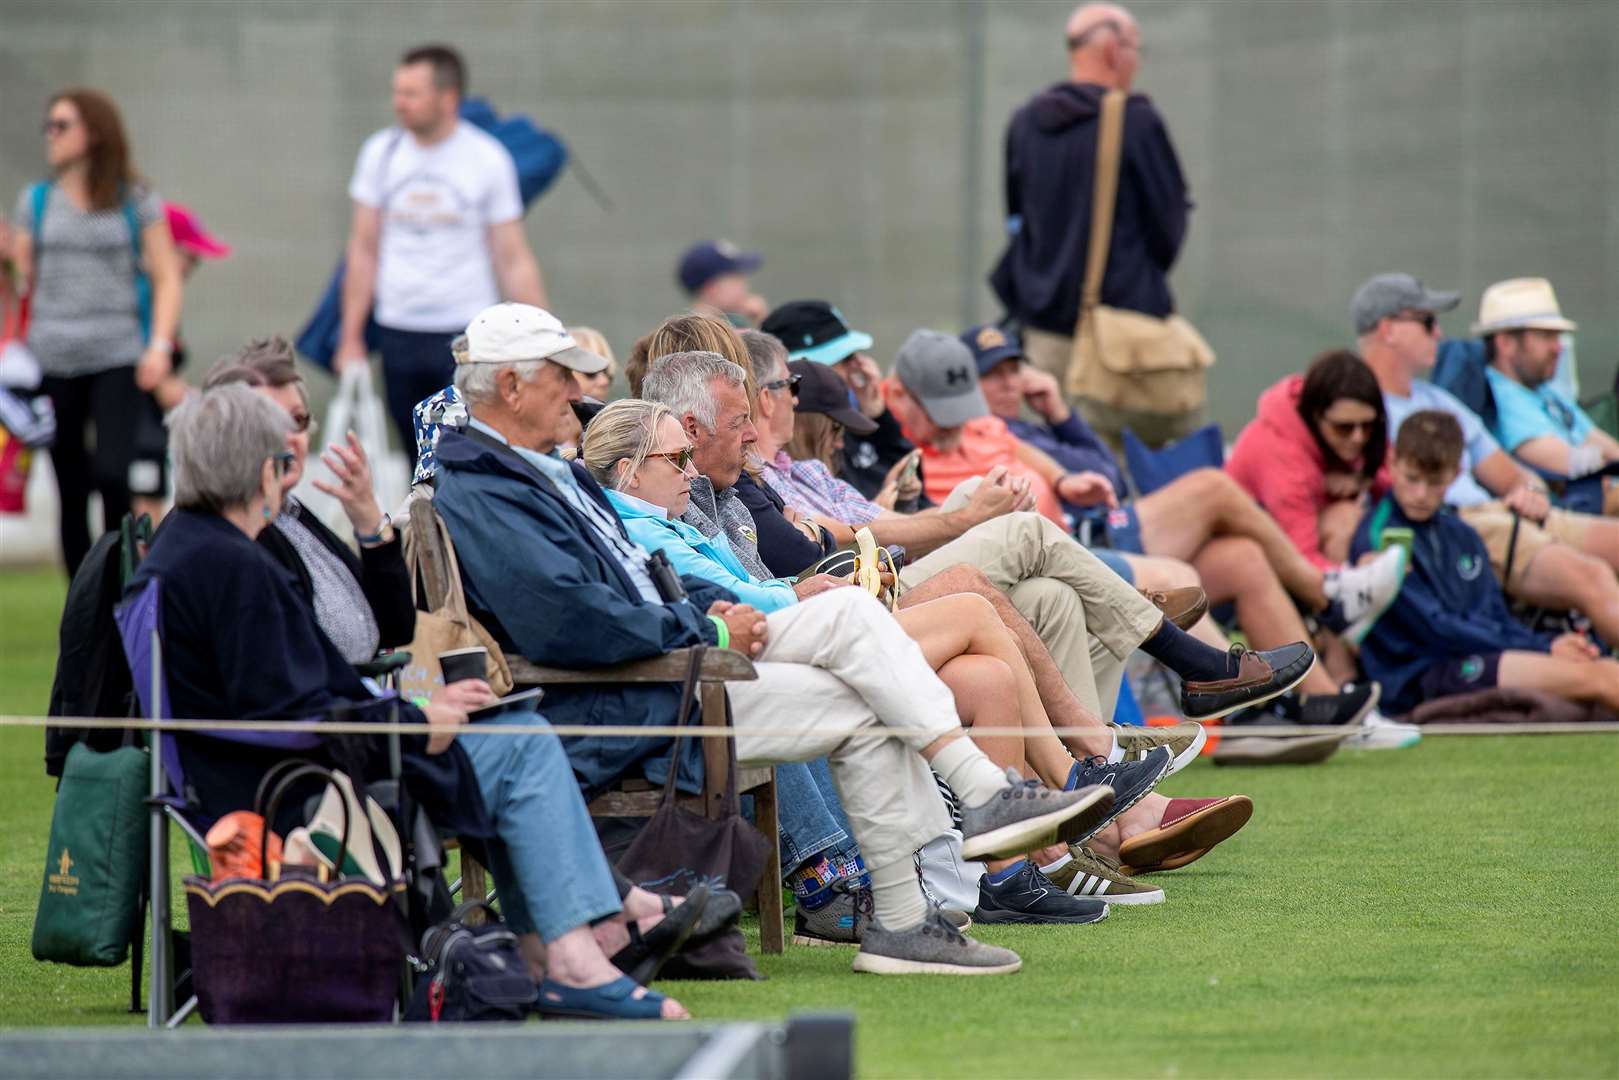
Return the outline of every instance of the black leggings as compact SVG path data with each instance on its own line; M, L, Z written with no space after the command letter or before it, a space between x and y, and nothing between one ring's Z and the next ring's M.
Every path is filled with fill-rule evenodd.
M58 432L51 453L61 508L60 535L64 562L71 578L93 543L87 514L91 491L101 492L103 529L117 528L130 509L129 468L135 456L136 429L144 397L135 384L133 365L92 374L65 378L46 376L41 387L53 401ZM90 450L87 437L93 427L94 449Z

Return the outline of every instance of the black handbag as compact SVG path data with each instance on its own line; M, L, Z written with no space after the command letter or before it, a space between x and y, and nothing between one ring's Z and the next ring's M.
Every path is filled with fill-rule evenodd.
M404 954L397 927L395 898L405 887L400 879L380 888L361 876L324 881L274 872L268 863L268 836L283 794L308 775L333 780L330 771L312 764L290 770L257 809L266 822L260 854L265 880L233 878L216 883L195 875L184 879L192 937L194 984L202 1016L208 1023L258 1023L385 1022L392 1019ZM349 820L345 801L343 835L334 864L341 868L348 846Z
M402 1017L407 1022L460 1022L523 1021L532 1009L539 993L518 948L518 937L501 922L493 907L485 900L475 899L459 904L446 920L430 928L423 936L420 952L420 973L411 1000ZM479 925L470 925L466 917L474 911L482 911L486 921Z
M618 861L619 872L644 889L661 894L684 895L699 882L706 881L746 896L759 885L774 837L768 839L741 815L737 793L734 754L729 753L723 815L715 820L680 805L675 787L676 769L686 736L675 738L669 773L659 805ZM665 978L760 978L746 954L739 929L732 928L676 956L664 968ZM678 722L685 724L705 649L693 647L691 662L683 690ZM764 887L780 887L772 881Z

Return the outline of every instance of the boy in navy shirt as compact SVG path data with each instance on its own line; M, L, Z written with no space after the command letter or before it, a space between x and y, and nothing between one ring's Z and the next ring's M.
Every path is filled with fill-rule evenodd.
M1389 530L1411 531L1409 570L1400 594L1362 643L1360 658L1368 676L1380 683L1390 713L1402 713L1429 699L1499 686L1544 691L1573 701L1592 702L1619 712L1619 661L1599 658L1598 649L1582 634L1547 635L1531 631L1511 616L1481 537L1444 503L1444 493L1459 471L1464 441L1459 423L1448 412L1425 410L1411 414L1400 426L1391 457L1392 489L1360 523L1350 549L1351 563L1398 540Z

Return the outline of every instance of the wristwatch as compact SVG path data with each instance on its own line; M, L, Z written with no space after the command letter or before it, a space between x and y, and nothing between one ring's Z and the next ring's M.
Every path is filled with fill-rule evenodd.
M392 540L394 533L390 520L384 514L381 524L375 534L361 534L357 529L354 534L356 540L362 548L370 548L380 546Z

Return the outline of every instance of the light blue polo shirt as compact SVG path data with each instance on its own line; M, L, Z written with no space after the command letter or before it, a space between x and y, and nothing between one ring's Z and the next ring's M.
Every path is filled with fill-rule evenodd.
M1571 399L1549 382L1531 390L1493 368L1486 369L1497 412L1493 433L1503 447L1514 451L1526 442L1539 437L1552 436L1571 446L1581 446L1594 426L1587 414Z
M1394 441L1399 427L1406 417L1417 411L1434 410L1448 412L1456 418L1462 429L1464 445L1460 474L1446 492L1445 503L1457 507L1468 507L1489 501L1494 497L1474 479L1473 470L1479 462L1500 450L1500 446L1487 430L1479 417L1448 392L1429 382L1414 381L1410 397L1403 397L1387 392L1383 394L1391 446Z

